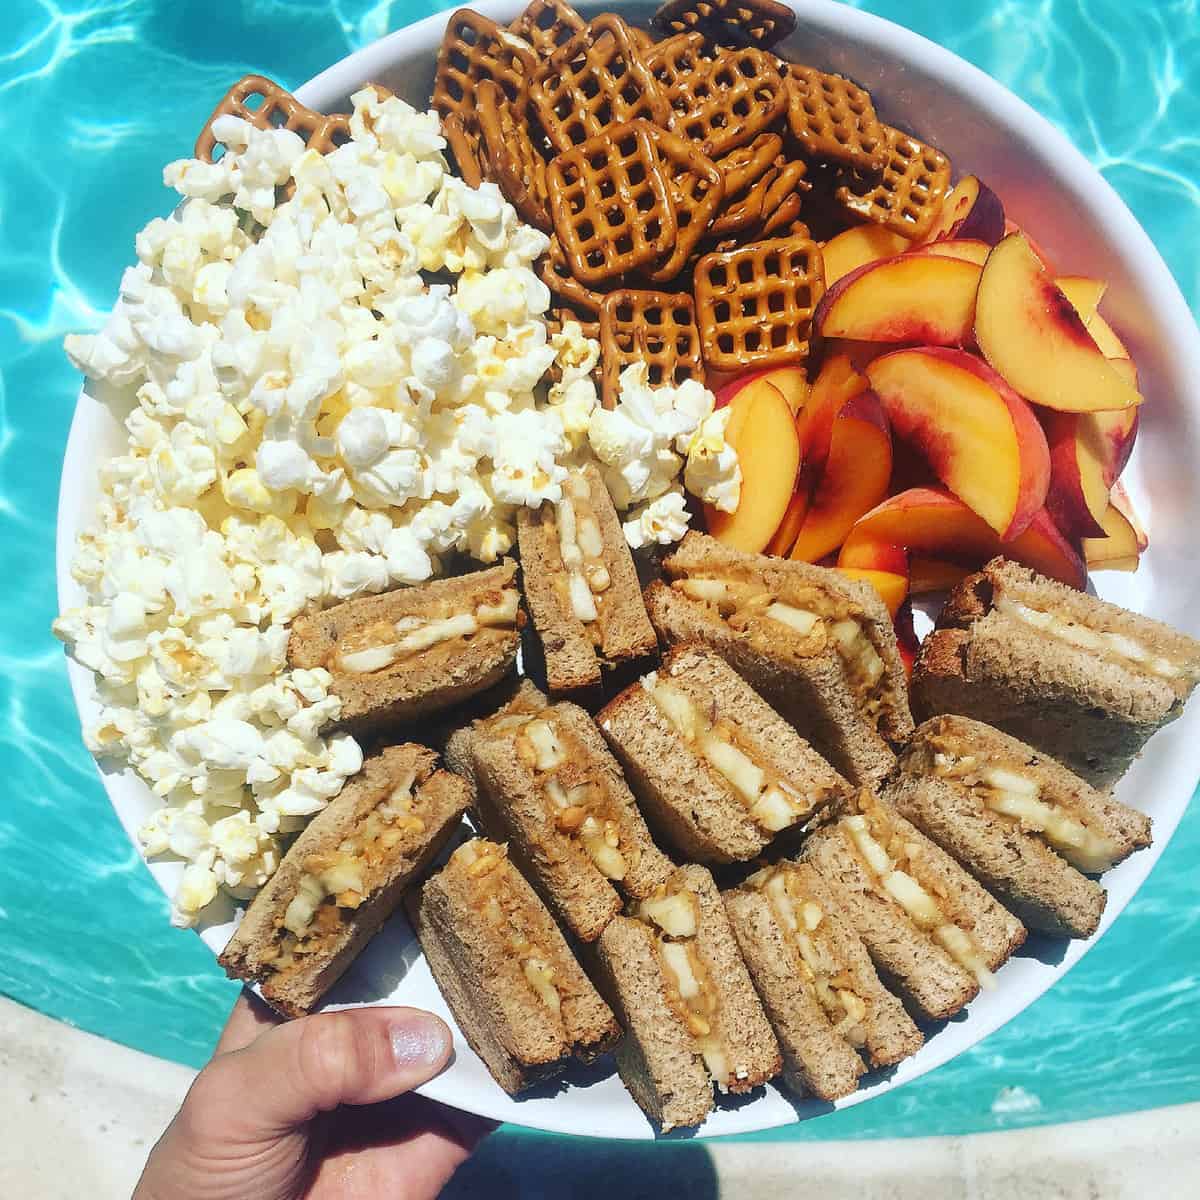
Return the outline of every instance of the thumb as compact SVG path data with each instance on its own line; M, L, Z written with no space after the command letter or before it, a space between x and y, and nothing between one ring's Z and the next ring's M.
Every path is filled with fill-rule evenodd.
M392 1099L428 1081L444 1067L450 1056L453 1041L447 1025L435 1015L410 1008L363 1008L293 1020L263 1033L243 1049L217 1056L196 1081L194 1088L204 1088L203 1102L190 1107L208 1115L205 1119L227 1127L204 1132L243 1141L278 1135L342 1104L365 1105Z

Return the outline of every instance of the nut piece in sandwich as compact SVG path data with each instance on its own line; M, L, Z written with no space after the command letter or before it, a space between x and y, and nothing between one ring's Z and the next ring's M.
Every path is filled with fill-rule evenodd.
M462 779L437 767L437 755L424 747L405 743L387 748L366 760L362 769L298 836L272 877L255 897L219 959L228 976L259 984L264 998L281 1013L294 1018L310 1012L397 908L405 888L436 854L460 822L471 794Z
M754 858L780 833L801 828L817 811L849 790L849 785L717 653L700 644L683 644L668 652L659 669L622 691L595 718L625 771L653 830L685 858L710 863L726 863Z
M827 568L738 551L697 532L690 532L664 563L666 580L654 582L644 592L648 611L661 640L668 644L700 642L717 652L850 781L860 784L878 783L894 765L894 751L913 732L905 675L889 613L873 587Z
M646 614L634 563L608 490L595 464L572 470L564 482L561 500L556 505L546 501L538 510L522 508L517 516L517 532L527 605L544 654L548 689L551 695L580 697L601 687L602 667L615 666L653 653L657 640Z
M515 562L506 561L493 568L374 595L357 597L326 609L302 614L294 621L288 647L289 667L328 669L333 678L331 692L343 702L338 725L358 732L428 716L460 703L495 684L515 669L522 620Z
M723 1092L745 1093L774 1077L782 1066L779 1048L750 979L716 886L706 868L693 865L681 867L650 897L629 905L629 915L617 917L607 926L596 945L597 981L612 1003L627 1033L616 1049L617 1070L636 1102L665 1132L677 1126L699 1126L713 1107L713 1083Z
M656 847L617 764L590 716L571 702L548 703L531 687L497 713L453 735L448 748L451 762L474 781L476 813L487 835L509 842L513 859L540 890L550 907L577 938L591 942L621 909L623 897L641 898L651 893L672 871L671 861Z
M952 590L934 632L925 639L912 678L913 707L921 717L948 712L969 716L1007 732L1058 760L1099 788L1109 787L1123 775L1153 733L1178 716L1200 677L1200 642L1159 623L1082 593L999 557Z
M984 987L994 986L993 973L1025 941L1026 928L942 850L900 815L890 803L863 789L839 818L808 836L800 860L811 864L829 886L839 913L856 929L886 984L931 1020L947 1019L962 1009Z
M784 860L755 872L741 886L723 893L726 909L744 959L783 1052L783 1080L793 1091L830 1101L852 1094L868 1067L892 1066L919 1050L924 1039L899 1000L882 985L858 934L839 914L835 894L810 865Z
M1101 793L1058 763L1016 739L968 717L945 715L925 721L899 759L898 770L885 786L884 795L901 813L973 874L1030 928L1053 934L1084 938L1096 932L1107 897L1100 884L1086 876L1102 873L1151 841L1149 818Z
M457 848L444 867L409 898L408 909L429 967L462 1033L499 1084L512 1096L560 1072L574 1059L589 1062L612 1046L621 1033L613 1014L574 957L561 932L537 895L508 859L505 847L477 837Z

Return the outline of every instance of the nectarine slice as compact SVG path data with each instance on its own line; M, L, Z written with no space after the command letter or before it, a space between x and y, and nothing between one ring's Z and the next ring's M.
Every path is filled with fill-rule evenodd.
M926 240L931 243L944 239L977 239L990 246L1000 241L1005 232L1005 217L1003 207L998 196L973 174L963 178L946 198Z
M1113 486L1110 496L1111 503L1127 520L1134 532L1139 552L1144 552L1148 545L1148 536L1144 527L1123 484L1118 480Z
M1076 309L1086 326L1096 315L1098 307L1107 289L1107 282L1083 276L1060 276L1055 279L1055 283Z
M1051 278L1023 236L1012 233L995 247L984 266L979 284L975 328L976 342L987 361L1017 392L1031 402L1052 409L1072 412L1122 409L1140 404L1142 398L1106 359L1074 307Z
M876 225L861 225L845 230L824 243L822 247L826 286L830 287L837 281L863 265L894 256L909 249L911 244L906 238Z
M966 351L932 347L900 350L876 359L867 369L868 381L883 405L897 438L917 446L941 481L1006 540L1020 534L1044 503L1051 473L1046 438L1030 407L988 366Z
M854 396L866 390L868 385L866 377L855 368L847 355L838 354L826 358L814 383L807 403L797 417L797 429L804 463L809 472L822 468L828 454L833 421L843 405Z
M1139 564L1141 549L1136 529L1117 506L1109 504L1099 523L1102 532L1101 536L1083 538L1082 547L1089 569L1136 570Z
M909 557L907 551L901 546L879 541L860 539L855 542L844 542L837 559L837 566L855 569L871 570L901 575L909 575Z
M836 569L848 577L870 583L876 590L887 607L890 615L894 618L908 593L908 579L905 575L871 569L843 567L839 565Z
M1095 311L1085 322L1087 329L1102 354L1109 360L1129 360L1131 356L1124 344L1104 317Z
M769 555L782 557L787 556L795 542L807 514L810 498L811 481L805 480L803 466L801 466L797 482L797 489L793 494L778 528L773 535L764 552Z
M1046 412L1043 421L1051 456L1051 481L1045 505L1058 526L1070 537L1101 538L1101 522L1108 507L1110 490L1126 464L1136 436L1139 409L1131 408L1099 413L1076 413Z
M806 374L801 367L787 366L783 367L766 368L741 374L723 383L715 394L716 408L727 406L742 390L757 380L765 378L782 393L795 414L805 405L810 388Z
M953 239L933 242L923 246L912 252L962 259L982 267L992 249L991 245L981 240Z
M909 591L914 595L950 590L958 584L971 572L971 568L957 563L921 555L915 555L910 559Z

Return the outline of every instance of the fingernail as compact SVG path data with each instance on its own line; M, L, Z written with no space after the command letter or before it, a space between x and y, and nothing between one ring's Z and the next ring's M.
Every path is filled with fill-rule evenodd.
M407 1068L417 1066L430 1067L440 1064L449 1051L448 1033L445 1024L433 1017L415 1016L404 1021L393 1024L391 1028L391 1043L394 1060L397 1066Z

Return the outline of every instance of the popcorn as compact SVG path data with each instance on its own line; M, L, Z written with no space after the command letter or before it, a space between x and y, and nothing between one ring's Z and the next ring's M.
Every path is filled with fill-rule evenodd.
M686 501L681 490L675 487L634 510L622 524L627 542L634 550L652 544L668 545L681 540L687 531L689 523Z

